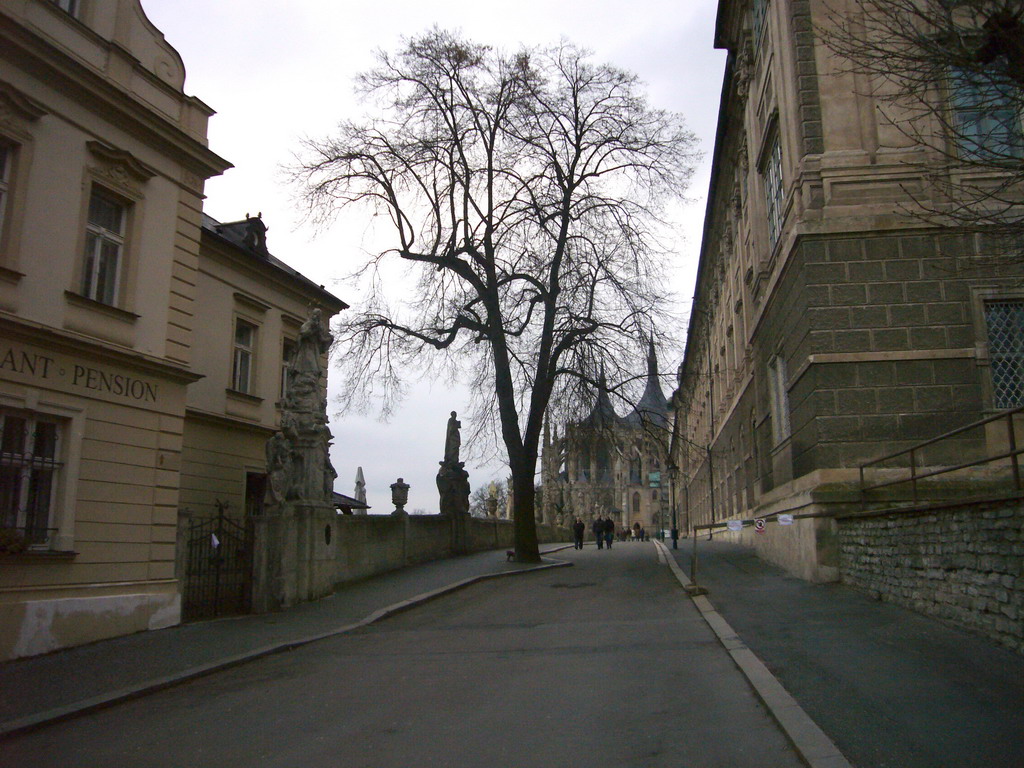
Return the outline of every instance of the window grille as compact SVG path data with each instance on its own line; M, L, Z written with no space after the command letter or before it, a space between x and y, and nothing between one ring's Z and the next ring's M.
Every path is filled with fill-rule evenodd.
M1024 406L1024 300L1001 300L985 302L985 314L988 336L990 367L992 381L994 406L1000 410Z
M1014 92L1016 85L999 82L989 74L953 68L950 72L950 92L956 138L962 156L970 159L997 160L1015 160L1024 156L1024 133L1021 126L1021 116L1018 109L1019 95Z
M59 460L60 452L60 429L57 422L28 412L0 410L0 527L20 531L30 546L45 546L50 543L51 525L57 478L62 464Z
M769 0L753 0L751 11L751 20L754 39L758 45L761 43L765 26L767 8Z
M770 247L774 248L781 234L783 203L783 192L781 146L779 137L776 132L763 170L764 188L770 240Z

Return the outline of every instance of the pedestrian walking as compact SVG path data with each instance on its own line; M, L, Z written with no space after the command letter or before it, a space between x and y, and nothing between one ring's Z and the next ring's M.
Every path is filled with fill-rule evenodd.
M605 538L608 549L611 549L615 533L615 524L609 516L604 522L604 528Z
M598 549L603 549L605 537L605 521L598 516L594 520L592 524L592 531L594 534Z
M583 541L586 527L581 518L577 517L572 527L574 538L574 548L579 550L583 549Z

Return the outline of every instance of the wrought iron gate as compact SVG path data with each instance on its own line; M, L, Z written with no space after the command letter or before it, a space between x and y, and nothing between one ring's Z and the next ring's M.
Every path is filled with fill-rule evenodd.
M183 593L182 617L186 621L250 612L251 606L253 548L253 527L248 519L238 520L225 515L227 503L217 502L218 513L215 517L193 518L189 527L186 578Z

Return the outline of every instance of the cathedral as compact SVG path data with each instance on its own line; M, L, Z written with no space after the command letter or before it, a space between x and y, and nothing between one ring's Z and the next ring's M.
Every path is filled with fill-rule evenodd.
M603 374L594 408L586 418L565 426L562 435L546 426L542 459L543 521L567 524L578 516L588 523L598 516L611 518L620 529L639 523L649 535L670 526L669 489L666 468L671 425L666 398L659 383L657 358L652 342L648 354L646 386L640 399L628 415L619 417L611 401Z

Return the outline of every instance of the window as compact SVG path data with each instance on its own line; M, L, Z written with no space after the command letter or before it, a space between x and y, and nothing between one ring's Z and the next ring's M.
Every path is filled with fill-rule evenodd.
M79 0L51 0L57 7L74 17L78 17L79 5Z
M0 237L3 234L5 221L5 214L8 204L10 195L11 167L13 163L13 148L8 145L0 144Z
M753 0L751 11L751 16L752 28L755 42L759 45L762 38L765 27L765 23L767 8L769 0Z
M1021 116L1016 105L1020 103L1019 95L1013 92L1014 85L997 81L983 73L954 69L950 74L951 103L953 111L953 125L959 150L964 158L990 160L1011 160L1024 157L1024 137L1021 126Z
M51 534L56 531L52 526L57 477L62 465L59 460L61 432L58 421L30 412L0 409L0 527L21 534L29 546L39 547L50 546Z
M123 259L126 205L94 189L90 197L86 230L82 294L88 298L112 306L117 303L120 273Z
M774 248L781 234L784 196L783 192L781 143L778 132L775 131L766 154L762 173L769 231L770 247Z
M768 367L770 404L772 420L772 430L774 442L777 446L789 437L791 431L785 363L780 356L776 355L771 360Z
M630 459L629 466L629 483L636 486L642 482L642 466L640 456L635 456Z
M296 343L293 339L283 339L282 350L282 368L280 390L280 395L282 399L288 394L288 373L296 348Z
M239 393L253 394L254 380L253 370L257 332L257 326L237 318L235 327L232 378L231 388Z
M984 307L989 349L990 366L993 390L993 404L995 408L1006 409L1024 406L1024 300L986 301Z

